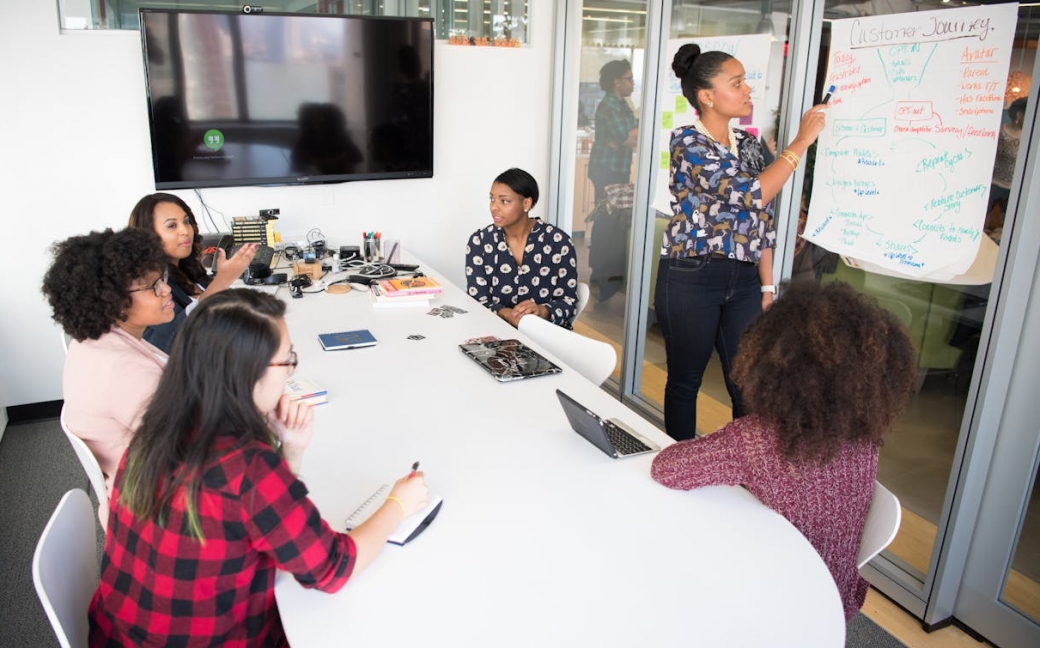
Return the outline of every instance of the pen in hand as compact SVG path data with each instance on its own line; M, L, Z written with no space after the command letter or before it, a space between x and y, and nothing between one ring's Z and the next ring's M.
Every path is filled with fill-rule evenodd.
M836 85L831 85L820 103L828 104L832 95L836 89Z
M415 477L419 468L420 463L419 461L415 461L412 466L411 472L408 477L408 479L411 479Z

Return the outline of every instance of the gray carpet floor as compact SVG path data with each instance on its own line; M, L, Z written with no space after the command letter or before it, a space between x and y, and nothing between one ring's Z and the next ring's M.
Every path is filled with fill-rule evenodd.
M39 535L63 494L74 487L87 491L96 505L88 480L56 419L7 426L0 443L0 583L4 584L0 589L0 648L57 648L58 643L35 593L31 570L32 558ZM848 623L846 648L900 648L905 646L861 614ZM98 524L97 537L99 552L103 538Z
M32 578L32 559L37 540L61 497L70 489L79 488L90 494L92 502L96 503L87 478L56 419L42 421L7 426L0 443L0 583L4 584L0 591L0 646L7 648L55 648L59 645L36 594ZM99 561L103 537L99 523L96 527Z

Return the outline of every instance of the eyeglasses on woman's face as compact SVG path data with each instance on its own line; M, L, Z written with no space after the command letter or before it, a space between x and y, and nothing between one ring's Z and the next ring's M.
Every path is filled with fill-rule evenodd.
M297 354L294 350L290 352L290 357L288 361L268 363L270 367L290 367L289 376L293 375L298 365L298 358Z
M168 287L168 267L157 280L151 285L139 288L128 289L129 293L137 292L151 289L157 297L161 297L165 288Z

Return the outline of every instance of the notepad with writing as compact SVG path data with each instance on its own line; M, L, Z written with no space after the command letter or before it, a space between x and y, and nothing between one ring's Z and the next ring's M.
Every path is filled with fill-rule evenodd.
M404 545L422 533L438 514L442 503L442 498L431 494L425 508L410 515L402 521L393 534L388 538L388 542L398 545ZM367 499L346 519L345 530L350 531L363 523L385 502L391 491L391 485L385 483Z
M332 350L349 349L371 346L376 345L376 340L372 334L366 329L334 333L319 334L319 340L324 350L328 351Z

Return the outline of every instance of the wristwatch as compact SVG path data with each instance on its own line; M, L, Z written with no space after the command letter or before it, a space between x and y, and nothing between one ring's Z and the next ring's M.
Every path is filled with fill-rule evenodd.
M774 295L777 293L777 289L776 285L772 284L761 285L761 293L773 293Z

